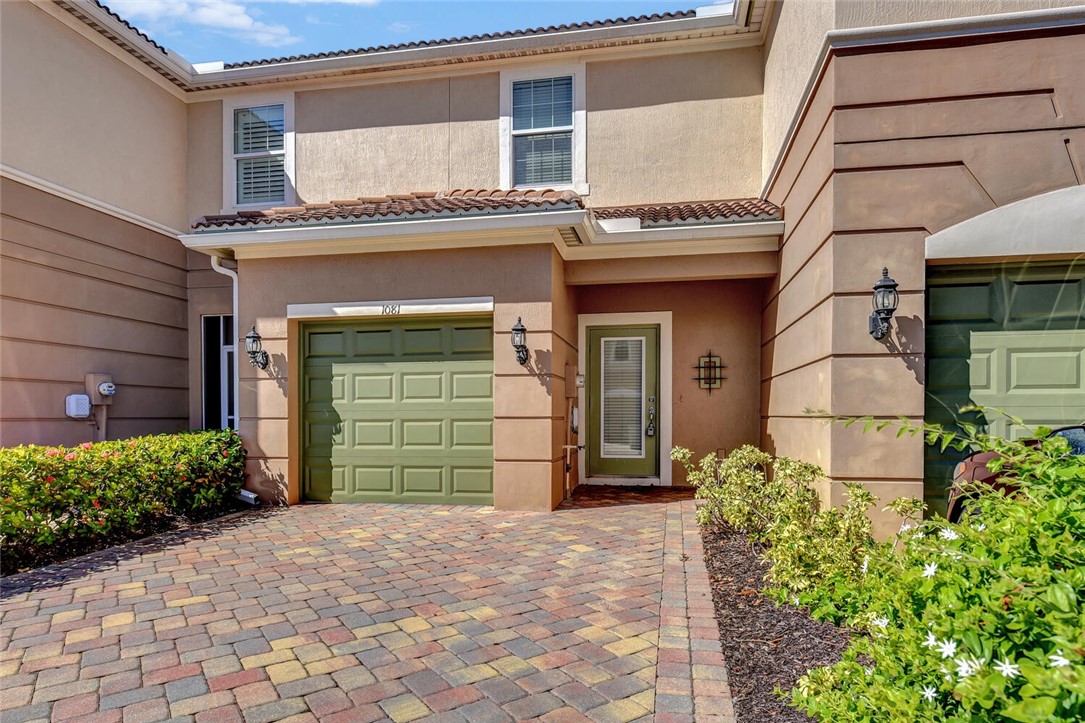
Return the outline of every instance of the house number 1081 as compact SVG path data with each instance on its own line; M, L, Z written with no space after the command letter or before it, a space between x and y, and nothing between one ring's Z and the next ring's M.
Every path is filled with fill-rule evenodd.
M401 312L401 305L397 304L391 305L382 305L382 315L399 315Z

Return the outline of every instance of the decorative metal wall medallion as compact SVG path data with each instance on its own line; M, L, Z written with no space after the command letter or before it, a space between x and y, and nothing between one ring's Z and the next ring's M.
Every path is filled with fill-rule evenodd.
M722 381L726 379L721 372L727 366L722 364L720 356L715 356L710 349L705 356L699 357L698 364L692 368L698 373L693 380L698 382L700 389L708 390L710 396L714 389L722 388Z

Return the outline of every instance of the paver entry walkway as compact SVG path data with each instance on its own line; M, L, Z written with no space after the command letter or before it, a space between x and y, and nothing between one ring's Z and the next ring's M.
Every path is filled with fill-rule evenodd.
M546 721L733 720L692 500L675 490L652 494L591 490L556 513L505 513L486 508L395 505L305 505L250 514L170 537L153 539L4 580L0 612L0 720L105 721L367 721L540 719Z

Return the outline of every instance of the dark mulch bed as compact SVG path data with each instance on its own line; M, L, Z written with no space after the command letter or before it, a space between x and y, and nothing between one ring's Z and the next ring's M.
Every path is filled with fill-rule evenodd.
M730 531L704 528L702 532L708 573L712 583L715 608L736 716L738 723L754 723L762 721L809 721L810 717L788 705L773 692L777 688L790 692L798 679L810 669L838 661L849 640L849 632L831 624L815 621L801 610L788 606L777 606L773 600L761 594L766 569L744 535Z
M252 506L228 499L221 505L190 517L181 515L160 517L149 520L138 530L120 530L104 536L91 539L67 539L44 548L4 548L0 577L6 576L58 563L161 533L181 531L210 520L245 510L253 510Z

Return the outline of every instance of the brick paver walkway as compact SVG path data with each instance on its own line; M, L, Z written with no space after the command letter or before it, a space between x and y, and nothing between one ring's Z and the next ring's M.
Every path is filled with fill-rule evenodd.
M251 514L177 535L150 540L4 580L0 616L0 720L105 721L367 721L540 719L545 721L734 720L692 502L673 490L653 494L591 491L555 514L503 513L486 508L371 505L308 505Z

